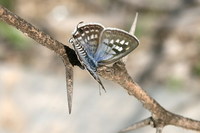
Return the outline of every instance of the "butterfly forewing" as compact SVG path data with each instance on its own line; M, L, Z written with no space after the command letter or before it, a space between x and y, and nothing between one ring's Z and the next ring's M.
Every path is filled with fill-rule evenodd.
M87 24L83 25L79 26L81 27L77 27L76 31L73 33L73 37L76 41L82 45L87 52L88 54L93 55L96 51L98 46L100 35L104 28L102 25L98 24Z
M77 26L76 30L73 34L73 38L71 39L72 45L73 45L75 50L78 57L78 58L83 65L93 77L102 87L105 91L105 89L97 73L96 74L97 68L97 64L96 60L94 60L93 56L97 49L99 43L99 39L100 35L104 28L99 24L85 24L87 25Z
M135 49L139 44L139 42L136 37L135 37L124 31L112 28L106 28L102 33L100 37L99 44L99 45L95 54L95 58L98 62L98 65L104 65L112 63L116 61L125 56Z

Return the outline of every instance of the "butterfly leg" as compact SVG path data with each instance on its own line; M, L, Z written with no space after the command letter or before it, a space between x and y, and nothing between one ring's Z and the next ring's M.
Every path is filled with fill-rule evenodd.
M93 71L87 68L87 69L92 76L99 84L106 93L106 90L101 81L99 77L96 72ZM100 93L101 95L101 92Z

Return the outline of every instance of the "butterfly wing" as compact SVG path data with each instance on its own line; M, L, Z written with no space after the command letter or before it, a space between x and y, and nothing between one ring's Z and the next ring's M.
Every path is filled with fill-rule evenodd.
M77 28L75 32L73 34L73 38L70 39L70 41L72 44L77 55L79 60L92 76L101 86L105 91L105 88L102 83L96 71L97 71L97 63L94 59L93 56L96 51L99 42L99 38L101 31L102 33L103 28L104 27L98 24L87 24L79 27L77 25Z
M97 49L99 43L99 39L100 35L104 28L102 25L94 23L90 23L88 24L84 24L79 27L79 24L76 29L76 30L73 34L73 38L82 45L87 52L88 53L93 56Z
M73 38L72 42L71 42L74 48L79 60L88 71L92 76L101 86L104 90L105 92L105 88L102 83L97 73L97 63L94 59L94 58L89 55L85 50L83 46L75 40Z
M102 33L100 37L99 44L99 45L95 54L95 56L94 56L98 63L98 65L106 65L114 62L125 56L135 49L139 44L139 42L137 38L122 30L111 28L106 28Z

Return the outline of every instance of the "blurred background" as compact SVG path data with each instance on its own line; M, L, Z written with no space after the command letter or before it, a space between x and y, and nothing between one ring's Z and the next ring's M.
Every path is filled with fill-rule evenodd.
M101 23L106 27L113 27L122 29L129 31L137 11L139 15L135 36L141 41L139 47L132 52L129 56L127 64L127 69L134 80L138 83L154 98L164 107L172 112L198 120L200 120L199 109L200 111L200 4L200 0L133 0L44 0L0 0L0 3L15 13L40 29L46 32L59 41L71 47L68 41L75 27L80 21ZM102 79L103 83L107 89L107 93L102 92L102 96L99 96L99 86L87 72L75 67L74 80L74 92L72 114L68 115L67 99L64 67L62 61L56 54L27 37L17 30L10 26L0 21L0 133L81 133L115 133L133 123L150 116L150 113L142 107L141 103L133 97L129 96L125 90L113 82ZM194 133L194 131L187 130L171 126L165 127L163 133ZM155 129L150 127L146 127L129 133L155 133Z

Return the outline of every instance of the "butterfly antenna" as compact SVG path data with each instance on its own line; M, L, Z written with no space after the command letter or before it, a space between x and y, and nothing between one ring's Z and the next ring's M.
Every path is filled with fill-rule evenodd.
M138 12L136 12L136 15L130 30L129 33L129 34L134 35L135 34L136 24L137 24Z
M79 28L79 24L80 26L83 22L84 24L84 21L80 21L77 25L76 28L77 32Z

